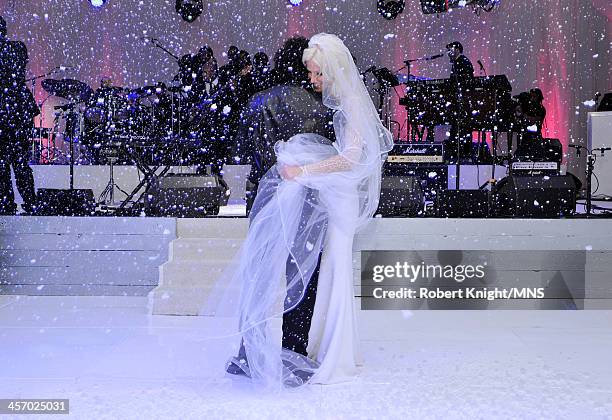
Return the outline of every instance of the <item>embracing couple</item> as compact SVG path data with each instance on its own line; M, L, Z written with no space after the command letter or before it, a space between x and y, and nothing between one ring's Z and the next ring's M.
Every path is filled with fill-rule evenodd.
M354 234L367 224L378 206L382 163L393 145L392 136L382 125L350 52L338 37L328 34L317 34L297 53L310 82L310 91L294 83L272 88L253 97L249 111L244 116L242 136L253 148L251 181L257 182L257 193L250 212L250 224L247 238L236 258L234 268L219 281L216 290L226 289L225 299L214 293L208 305L219 316L231 314L236 320L237 356L232 357L226 365L227 372L248 377L255 383L273 387L294 387L310 383L330 384L350 380L356 375L359 362L356 310L353 287L352 250ZM282 339L275 332L274 323L283 314ZM228 295L229 288L240 292Z

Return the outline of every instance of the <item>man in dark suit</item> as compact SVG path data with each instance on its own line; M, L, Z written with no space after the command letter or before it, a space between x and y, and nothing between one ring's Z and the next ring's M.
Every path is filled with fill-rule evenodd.
M237 138L242 163L251 163L249 178L251 186L247 200L249 210L254 200L260 179L276 162L273 145L278 141L286 141L298 133L314 133L319 134L331 140L335 140L332 121L333 111L323 105L320 89L307 86L308 72L302 63L302 54L308 43L308 39L297 37L288 40L283 47L283 52L277 55L285 58L276 67L276 78L281 84L254 95L242 116L242 121ZM308 335L314 310L321 255L303 296L300 290L288 290L285 302L285 311L289 308L297 295L302 298L296 307L283 314L283 326L282 347L307 356ZM243 375L244 371L238 363L248 363L244 347L242 344L238 356L227 368L228 373ZM288 283L298 270L290 255L286 264L286 275ZM309 190L307 194L316 194L316 191ZM304 205L307 206L310 200L307 198ZM302 220L300 226L305 224L307 220Z
M456 41L446 45L447 53L451 63L451 70L450 79L455 82L461 84L470 81L474 76L474 69L470 60L463 53L463 47L461 43Z
M474 69L472 64L468 58L463 54L463 47L460 42L456 41L446 45L447 53L450 60L451 66L450 80L454 88L455 97L453 113L453 121L451 125L450 136L447 146L447 155L451 161L459 158L462 160L468 160L472 158L472 145L471 130L465 125L468 119L468 114L469 110L465 107L464 95L474 77Z
M11 181L11 166L15 174L17 187L23 199L22 209L27 213L34 213L36 205L36 196L34 186L33 172L29 164L31 154L29 144L34 123L34 117L40 113L32 94L26 85L25 77L28 60L28 55L26 45L19 41L10 41L7 37L6 21L0 16L0 214L15 214L17 209Z

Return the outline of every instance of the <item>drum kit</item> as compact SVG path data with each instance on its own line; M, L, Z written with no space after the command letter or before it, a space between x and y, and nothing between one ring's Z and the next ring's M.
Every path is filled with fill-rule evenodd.
M110 164L109 183L100 198L100 203L114 203L114 190L118 190L127 196L117 209L122 211L143 188L142 197L154 181L169 171L172 165L201 164L199 154L205 149L202 142L211 140L211 133L216 133L218 124L226 124L226 120L215 115L220 113L211 104L219 100L221 92L217 91L205 94L206 98L198 97L176 77L170 82L132 88L119 87L103 81L102 86L95 91L83 81L66 78L58 79L48 78L56 73L75 68L59 66L44 74L29 79L35 97L36 81L42 78L41 87L51 96L61 99L67 103L55 107L54 128L43 128L42 120L33 135L33 150L37 150L39 163L70 163L70 189L74 184L75 144L79 153L78 163ZM140 183L128 194L114 184L113 167L116 163L135 164L142 175ZM146 36L141 38L177 61L180 70L181 66L179 57L163 45L158 39ZM69 153L64 152L56 146L56 138L59 134L69 143Z
M169 86L164 83L130 89L105 84L95 91L85 83L78 80L65 78L61 79L44 79L40 84L48 95L63 99L66 103L55 107L55 129L35 129L35 137L42 137L41 132L61 134L69 146L68 160L60 163L70 163L70 189L74 184L75 146L79 148L81 159L94 164L110 164L110 181L100 198L100 203L114 203L114 193L116 188L131 200L137 191L129 194L119 189L114 182L113 165L118 163L135 164L148 180L153 178L160 167L185 162L191 148L197 144L184 141L194 137L193 129L202 122L193 118L195 105L188 100L187 92L180 86ZM51 163L62 155L57 149L50 160L51 152L47 152L47 158L44 163ZM50 148L51 141L47 138L46 147ZM60 133L61 121L65 129ZM45 155L40 153L41 163Z
M67 121L66 136L74 141L78 140L87 147L99 148L117 140L147 143L152 143L185 134L180 125L186 121L181 115L184 111L184 97L181 87L167 87L164 83L132 89L114 86L103 86L94 92L86 83L72 79L45 79L42 83L43 89L51 95L67 100L67 104L55 108L65 112L59 116L63 118L74 117L75 121Z

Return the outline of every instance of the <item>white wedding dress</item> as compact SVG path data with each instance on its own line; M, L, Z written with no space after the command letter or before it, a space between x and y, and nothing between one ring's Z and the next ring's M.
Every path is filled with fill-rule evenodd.
M325 79L333 82L323 83L323 103L336 111L333 121L336 140L334 144L320 135L305 133L274 145L278 163L261 179L252 211L248 235L230 271L226 272L213 291L205 312L235 320L234 350L242 339L244 353L231 359L254 383L277 389L300 386L307 383L330 384L350 380L357 374L360 361L353 282L352 247L355 233L369 222L377 207L380 191L382 164L393 143L391 134L382 125L349 51L336 36L321 33L311 39L308 50L315 50ZM322 254L314 313L309 335L308 357L283 348L272 322L299 304L315 269L322 249ZM291 180L283 180L278 172L282 166L300 166L303 174ZM288 274L286 269L288 258L295 267Z
M329 384L352 380L358 371L357 366L361 364L359 348L359 338L356 319L356 301L354 297L352 258L352 249L354 232L344 230L337 218L348 215L354 219L357 215L357 201L350 198L339 202L331 197L321 197L322 201L334 202L335 207L344 211L330 214L326 238L324 244L318 280L316 299L309 337L308 356L320 364L310 383Z

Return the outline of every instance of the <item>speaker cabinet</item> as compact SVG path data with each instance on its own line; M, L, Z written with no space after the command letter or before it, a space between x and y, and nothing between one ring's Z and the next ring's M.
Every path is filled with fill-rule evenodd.
M184 174L170 174L161 178L154 183L148 192L145 201L145 211L147 215L156 216L185 217L200 217L218 215L220 206L227 204L227 184L220 178L214 175Z
M424 203L424 197L419 178L414 176L386 176L382 178L381 191L379 206L376 213L384 217L412 217L417 216L423 213Z
M95 203L93 190L89 189L51 189L41 188L37 190L37 208L36 215L47 216L90 216L95 214Z
M572 175L556 176L544 176L540 175L528 176L513 175L500 180L493 190L491 204L493 215L497 217L551 218L556 218L574 214L576 205L576 195L577 185Z
M444 190L439 192L436 202L436 216L446 218L484 218L489 217L489 195L488 191L482 190Z

